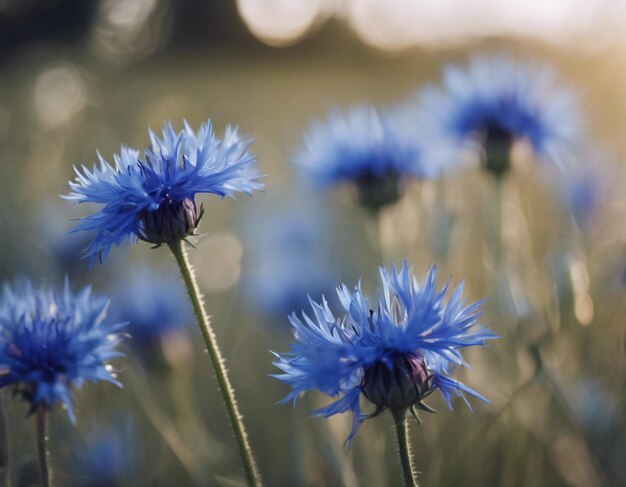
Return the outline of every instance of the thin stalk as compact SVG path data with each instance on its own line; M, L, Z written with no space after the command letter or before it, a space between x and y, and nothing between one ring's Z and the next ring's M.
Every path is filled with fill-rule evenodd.
M46 409L41 406L37 410L36 416L37 432L37 436L38 456L39 460L43 487L52 487L52 472L49 466L49 460L50 456L49 451L48 420Z
M503 196L504 176L500 175L494 178L493 225L493 243L495 266L494 284L495 286L495 294L497 298L497 304L501 312L515 312L516 308L507 273L506 255L505 243L503 237L502 225L503 221L502 209L503 205Z
M145 415L186 470L193 478L196 485L201 485L207 481L202 478L199 470L194 462L194 457L187 444L181 436L176 426L167 416L160 405L149 385L144 370L140 367L136 367L130 390L134 392L134 396Z
M438 261L445 264L449 258L450 238L452 229L454 222L454 216L448 207L446 195L446 178L445 175L438 179L436 186L436 199L434 207L430 211L431 244L434 248Z
M414 465L409 437L409 425L406 410L402 410L400 411L392 411L394 420L398 442L398 448L405 484L408 487L418 487L417 472Z
M10 487L11 483L11 451L8 438L7 423L6 412L4 408L4 395L0 395L0 486L5 487Z
M203 305L203 298L198 285L183 242L181 240L169 245L178 265L189 295L210 359L212 363L235 436L248 482L249 486L260 487L262 483L252 452L234 394L234 390L227 375L225 363L217 343L216 337Z
M502 226L502 193L503 181L501 176L496 176L495 181L494 224L494 236L495 258L498 271L500 271L503 265L503 249Z

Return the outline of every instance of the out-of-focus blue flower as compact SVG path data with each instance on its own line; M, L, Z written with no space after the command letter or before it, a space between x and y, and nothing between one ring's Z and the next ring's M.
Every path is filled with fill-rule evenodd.
M614 396L601 382L585 375L571 390L567 391L573 411L587 433L592 436L601 437L605 437L613 434L618 426L619 420L617 416L618 406Z
M70 484L78 486L103 487L120 487L132 484L138 480L138 476L141 471L140 462L140 454L142 450L137 443L130 418L123 417L104 427L100 426L96 432L89 438L83 448L78 451L72 465Z
M312 260L307 254L294 252L282 255L277 253L262 257L260 261L254 264L246 281L247 291L252 304L251 309L262 310L270 317L278 319L286 324L285 316L306 304L307 294L320 297L337 283L329 278L330 269L318 260Z
M121 386L106 361L122 355L116 348L121 338L116 334L124 325L106 319L108 300L93 295L88 287L75 294L70 291L69 283L67 279L63 291L59 293L49 288L35 289L30 282L23 282L13 287L7 284L3 287L0 304L0 387L11 386L31 405L31 412L40 406L50 408L57 402L62 403L67 409L71 422L75 420L71 398L71 387L81 387L84 382L106 381Z
M80 202L87 202L105 205L101 211L84 218L74 231L95 231L95 237L86 250L92 261L98 256L103 262L113 245L119 246L127 237L133 240L137 238L159 245L180 240L193 233L202 214L196 207L195 194L204 193L233 197L236 192L250 193L262 188L254 156L247 151L252 139L238 136L236 128L227 127L223 140L214 135L210 120L195 133L185 121L183 131L175 132L169 122L165 123L161 139L150 130L151 147L141 155L139 151L123 146L119 155L114 156L115 166L110 165L98 154L100 164L91 171L84 166L76 170L77 178L69 184L72 192L64 198Z
M560 164L564 153L577 141L581 127L580 116L576 97L572 91L559 85L553 69L543 66L530 66L503 56L484 56L472 58L466 70L456 66L445 66L443 73L443 89L429 88L419 95L424 122L431 122L441 137L458 146L484 146L488 157L490 151L505 151L514 140L527 140L537 156L548 159ZM495 171L504 171L507 167L494 167ZM505 164L495 160L494 164Z
M194 322L188 297L185 293L180 279L171 277L164 277L146 268L134 271L124 279L124 283L116 287L119 291L114 301L116 310L116 315L119 319L128 323L127 330L131 337L131 344L141 347L152 343L170 333L181 329Z
M243 281L243 289L251 310L263 313L270 321L281 324L287 324L286 315L307 305L307 294L317 299L332 291L337 283L337 276L340 272L349 270L349 266L336 255L337 237L333 231L335 222L332 214L322 201L311 205L311 198L307 198L306 204L289 196L283 196L272 204L261 207L252 207L244 220L244 237L249 249Z
M25 229L25 238L29 240L38 251L33 255L32 249L26 248L30 258L27 264L28 269L36 269L39 274L46 275L50 273L60 277L68 276L76 286L87 279L107 279L107 272L96 276L87 274L88 262L82 258L84 249L90 244L92 236L85 232L69 233L74 224L73 220L80 216L75 212L69 210L79 209L77 207L69 208L67 204L56 201L45 201L39 211L34 224ZM115 271L117 266L109 259L107 269L108 275ZM122 263L124 255L117 255L115 260Z
M67 216L54 204L46 200L41 210L36 227L37 234L33 238L47 255L55 266L63 275L68 273L72 274L86 271L87 263L81 259L81 252L89 243L89 238L87 234L73 235L68 235L70 223Z
M325 122L315 122L311 124L305 136L303 145L294 157L295 162L302 174L302 178L314 186L325 187L343 183L352 183L357 187L360 204L376 209L397 200L400 195L400 184L410 178L429 178L437 175L437 168L425 165L421 153L415 127L407 127L399 111L391 111L382 115L371 106L358 106L349 110L344 114L338 111L331 112Z
M566 174L560 179L562 199L567 206L577 226L584 231L589 231L594 219L603 205L607 200L607 196L611 191L610 177L605 168L594 166L574 169Z
M338 400L316 411L317 415L326 417L348 411L353 412L353 425L348 440L352 438L363 420L372 417L362 414L359 403L361 393L376 406L376 414L387 408L392 410L417 408L428 409L421 401L436 389L440 390L447 404L451 407L451 399L456 396L465 398L464 393L486 400L480 394L448 376L452 366L465 364L459 352L460 348L484 344L485 340L497 337L478 324L481 301L468 305L462 299L463 285L459 286L445 302L448 286L436 290L436 267L430 270L422 288L410 274L405 261L399 272L392 266L391 271L381 268L382 289L379 296L377 309L372 311L358 284L353 293L343 284L337 290L345 314L337 318L324 299L320 305L311 300L313 318L303 312L301 320L294 313L290 318L297 342L292 344L290 353L276 355L275 365L284 372L274 376L292 386L292 390L282 402L295 401L305 391L316 389L330 396L341 396Z

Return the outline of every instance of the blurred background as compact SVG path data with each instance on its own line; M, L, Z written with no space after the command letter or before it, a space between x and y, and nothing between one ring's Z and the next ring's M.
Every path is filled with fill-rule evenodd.
M473 0L0 0L0 275L4 281L25 274L40 282L58 283L68 274L75 286L89 284L112 298L111 311L132 322L126 358L116 363L124 389L93 384L76 393L78 424L72 428L62 410L52 417L54 475L59 485L84 486L242 485L243 480L222 405L169 252L142 244L115 249L104 267L89 268L80 255L90 236L66 235L74 219L93 210L63 201L74 164L93 164L97 148L109 162L121 143L144 148L148 126L158 131L166 119L180 129L184 118L194 127L211 117L219 134L229 122L255 138L253 149L265 174L266 192L231 202L206 197L200 238L192 255L267 485L380 486L401 484L390 417L366 422L348 452L343 445L351 418L309 419L309 411L327 400L312 393L295 407L274 405L288 390L267 374L274 372L270 350L285 351L290 339L287 314L306 305L306 295L330 297L339 279L353 286L360 275L368 292L375 290L378 265L407 259L419 277L435 262L441 267L441 279L465 280L469 298L488 298L484 321L504 338L466 356L473 370L456 375L493 401L475 406L473 415L461 403L452 414L438 397L430 402L439 412L411 430L423 485L626 486L626 319L626 241L624 177L626 148L626 3L607 0L529 0L525 1ZM363 103L385 106L402 102L422 86L439 82L441 66L480 53L503 52L556 66L563 82L578 91L590 147L583 155L593 189L559 185L561 179L542 178L530 163L507 179L502 202L506 270L497 270L491 243L493 200L489 176L475 169L409 187L401 200L372 218L343 191L305 191L297 181L291 160L311 119L323 118L329 109ZM26 406L0 390L0 484L22 486L38 481L33 421L25 421Z

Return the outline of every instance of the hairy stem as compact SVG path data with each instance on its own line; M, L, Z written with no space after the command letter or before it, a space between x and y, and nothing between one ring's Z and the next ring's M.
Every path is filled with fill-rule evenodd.
M42 484L45 487L52 487L52 472L49 466L49 460L50 456L49 449L48 422L48 417L45 407L39 406L36 413L37 435L38 456L40 465Z
M413 460L409 436L409 425L406 410L397 410L392 412L394 420L398 442L398 450L405 483L406 487L418 487L417 471L416 471Z
M192 268L189 262L184 241L180 240L169 245L178 265L189 295L210 358L213 366L236 439L249 486L259 487L262 483L252 452L238 407L233 388L227 375L225 363L218 346L215 334L211 326L210 320L203 306L203 299Z

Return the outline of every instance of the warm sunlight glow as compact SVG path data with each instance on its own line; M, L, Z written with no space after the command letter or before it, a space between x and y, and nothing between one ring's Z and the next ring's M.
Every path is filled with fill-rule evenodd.
M261 40L270 45L278 46L290 44L302 37L314 23L320 13L322 0L237 0L237 5L241 16L252 33Z

